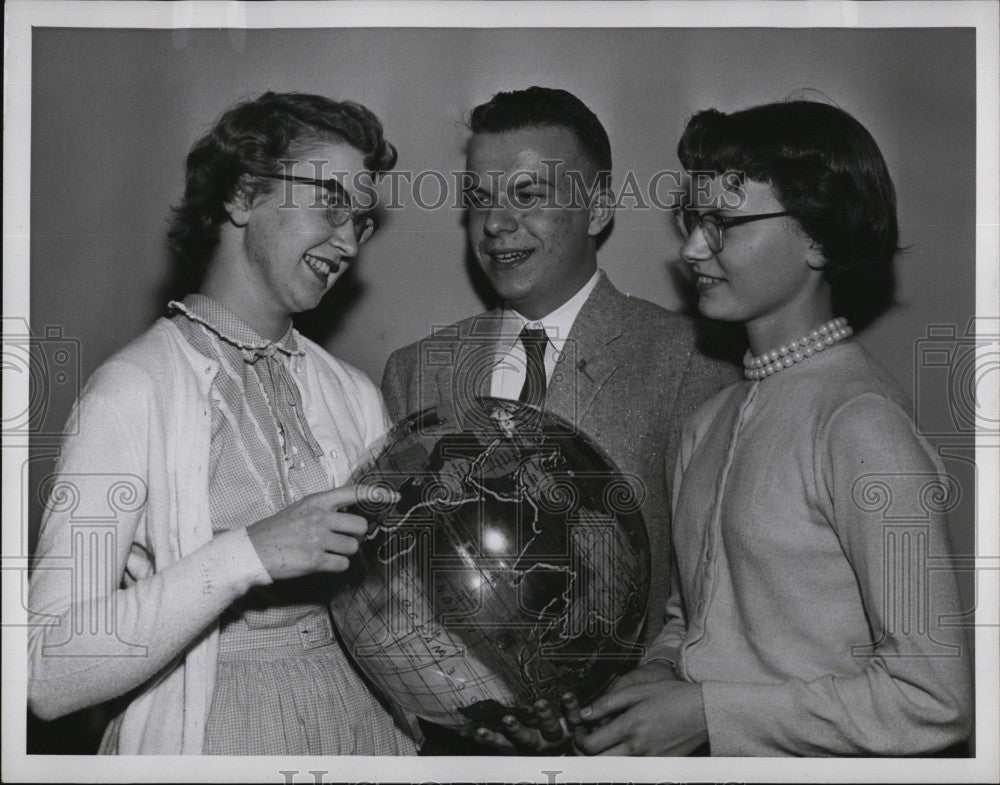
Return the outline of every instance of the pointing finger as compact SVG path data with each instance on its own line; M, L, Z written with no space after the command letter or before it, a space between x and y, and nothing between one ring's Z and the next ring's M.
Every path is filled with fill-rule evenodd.
M381 484L357 484L344 486L310 495L310 500L324 509L335 511L347 506L356 504L360 506L362 511L376 513L398 502L401 497L396 491L387 485Z

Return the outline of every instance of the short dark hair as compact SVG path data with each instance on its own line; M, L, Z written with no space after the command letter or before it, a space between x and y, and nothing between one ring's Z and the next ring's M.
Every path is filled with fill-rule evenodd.
M566 90L535 86L522 90L496 93L491 100L472 109L469 126L472 133L501 133L535 127L553 126L566 128L574 134L587 160L595 167L599 185L605 189L610 183L612 167L611 147L606 131L597 116L578 98Z
M219 242L219 228L228 218L225 206L241 187L248 188L250 197L274 187L264 176L282 172L280 160L313 144L330 140L342 140L364 154L364 165L377 175L392 168L396 161L396 150L384 137L382 124L373 113L362 105L349 101L338 102L320 95L266 92L258 98L241 102L225 112L209 133L194 144L186 159L186 184L181 203L173 208L168 237L172 252L186 262L203 269L210 260Z
M689 171L739 172L741 177L770 184L778 200L818 245L826 260L825 273L830 282L853 270L889 265L899 249L895 190L882 155L871 134L852 115L834 106L813 101L796 100L756 106L727 115L713 108L696 113L688 123L677 147L681 164Z

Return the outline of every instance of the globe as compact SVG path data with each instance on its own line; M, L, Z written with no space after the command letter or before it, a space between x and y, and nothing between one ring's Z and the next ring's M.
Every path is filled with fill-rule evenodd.
M352 480L399 492L398 503L377 492L353 509L367 518L370 526L348 571L340 576L330 607L344 645L373 684L402 708L439 725L470 731L482 725L498 730L507 713L532 724L531 703L544 697L558 707L560 695L571 690L585 703L603 691L615 675L634 664L649 591L648 541L640 509L643 500L642 483L623 475L599 446L559 417L513 401L480 397L461 414L433 407L405 418L389 432L384 448L356 473Z

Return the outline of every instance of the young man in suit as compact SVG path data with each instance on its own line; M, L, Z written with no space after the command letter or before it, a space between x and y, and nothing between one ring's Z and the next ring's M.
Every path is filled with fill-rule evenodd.
M650 539L652 580L645 640L652 640L660 629L669 587L670 537L667 478L672 476L681 427L687 414L721 388L739 378L730 348L691 319L618 291L597 266L597 240L613 218L610 142L600 121L578 98L563 90L536 87L497 95L472 111L466 162L471 181L466 192L469 240L475 257L502 304L486 314L471 317L391 354L381 384L390 414L396 419L435 404L461 411L476 394L529 401L564 418L604 448L643 499L642 509ZM430 732L426 752L444 754ZM706 342L723 343L708 356ZM469 755L469 744L451 751Z

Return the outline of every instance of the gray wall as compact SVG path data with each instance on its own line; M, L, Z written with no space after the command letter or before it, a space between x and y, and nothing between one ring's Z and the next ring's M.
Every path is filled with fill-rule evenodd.
M360 101L378 113L400 152L399 168L448 172L462 167L466 112L498 90L541 84L565 87L579 95L605 123L613 144L616 184L631 170L643 184L660 168L676 168L675 143L690 113L712 105L727 111L812 87L860 118L881 145L898 188L903 243L911 250L899 259L898 308L875 324L861 340L909 390L912 386L912 343L932 322L965 323L974 307L975 60L972 30L359 30L205 31L74 30L36 29L33 36L31 305L33 326L57 325L81 340L84 376L161 314L172 277L163 242L168 207L182 191L183 157L192 143L231 102L271 89L317 92ZM427 333L430 327L476 312L482 305L465 266L465 242L458 210L420 210L411 204L391 214L383 233L365 249L356 274L308 326L330 351L378 379L390 351ZM677 260L678 239L662 211L622 210L599 260L619 287L671 308L682 303L668 268Z

